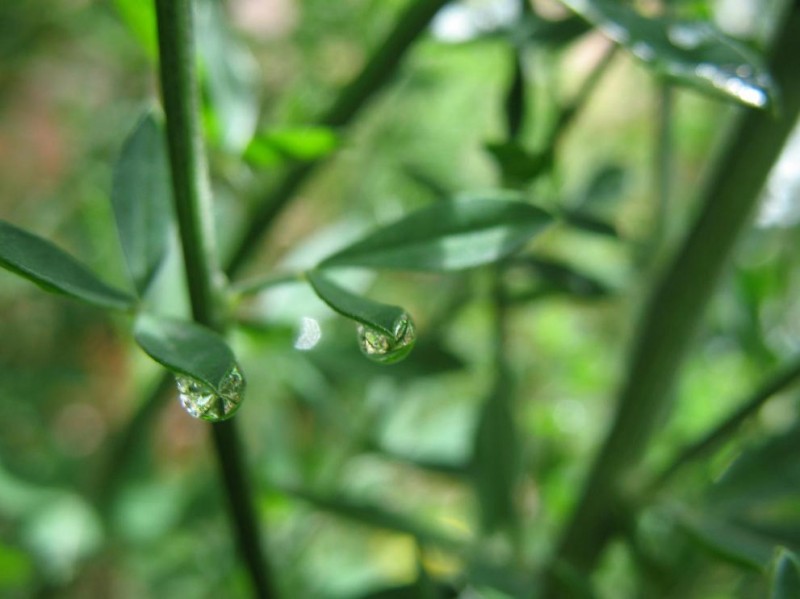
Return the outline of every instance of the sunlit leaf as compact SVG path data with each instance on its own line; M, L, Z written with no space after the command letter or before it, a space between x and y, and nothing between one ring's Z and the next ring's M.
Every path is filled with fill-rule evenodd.
M134 330L135 340L149 356L173 372L201 381L215 391L219 391L221 386L232 371L238 370L234 354L225 341L219 334L205 327L192 322L143 313L137 319Z
M794 553L785 549L780 549L776 558L772 574L770 599L795 599L800 596L800 561Z
M774 84L758 55L743 44L722 33L712 23L705 21L684 21L667 18L646 18L622 3L611 0L562 0L562 2L599 29L611 39L627 48L632 54L662 75L705 92L754 107L767 108L775 96Z
M135 298L124 292L108 285L100 280L85 266L49 241L18 228L4 221L0 221L0 266L34 282L45 290L66 295L98 306L117 309L129 309L135 302Z
M504 199L479 199L474 199L440 202L415 212L396 222L379 229L363 239L339 251L323 261L320 267L345 266L357 266L416 271L443 271L464 269L494 262L516 251L553 221L552 217L542 209L520 201Z
M125 142L114 170L111 198L121 245L136 289L143 295L165 255L172 216L170 176L163 131L152 112L148 112L141 120Z
M262 131L255 135L245 150L244 158L252 164L263 167L278 164L287 161L314 161L325 157L332 153L339 145L339 139L335 132L329 128L321 127L302 127L293 128L287 127Z

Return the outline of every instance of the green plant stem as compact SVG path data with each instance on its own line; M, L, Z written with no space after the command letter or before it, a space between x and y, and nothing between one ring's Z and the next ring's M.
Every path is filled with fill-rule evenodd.
M673 156L673 138L672 133L674 96L672 87L668 82L658 81L657 120L655 158L655 190L656 202L655 217L649 242L651 256L656 256L663 245L668 233L668 209L672 186Z
M702 437L679 452L667 467L657 476L649 487L649 495L662 487L686 466L710 453L735 434L746 420L755 414L768 400L797 382L800 378L800 358L796 358L765 382L745 399L738 408Z
M779 117L760 111L749 111L741 115L702 196L702 206L697 220L669 266L654 288L646 304L632 349L628 371L621 388L612 426L589 472L579 499L558 546L555 563L585 573L592 570L602 550L617 528L615 520L629 493L634 471L645 451L657 423L668 411L674 381L719 276L739 234L745 227L767 177L797 119L800 105L800 2L794 2L777 40L771 71L783 92L782 110ZM544 597L568 596L569 591L552 572L545 585Z
M321 126L342 127L348 125L367 103L394 75L403 58L416 39L424 32L431 20L447 0L416 0L409 5L385 40L380 45L354 80L344 88L331 106L318 122ZM300 187L326 159L321 159L314 162L296 166L289 170L273 191L267 194L248 220L248 224L226 265L226 273L232 277L243 267L246 260L258 245L269 226L294 196Z
M221 280L214 257L213 228L209 179L201 132L199 96L195 67L193 8L191 0L156 0L161 85L164 104L174 198L182 245L192 312L195 321L220 331L224 326L216 282ZM256 597L276 597L269 568L260 545L258 524L238 443L234 420L212 425L212 434L239 548L251 578Z

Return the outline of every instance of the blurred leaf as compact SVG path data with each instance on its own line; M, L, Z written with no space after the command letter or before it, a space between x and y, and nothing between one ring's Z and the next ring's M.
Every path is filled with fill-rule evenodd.
M296 161L314 161L330 155L339 145L340 139L332 129L324 127L284 127L284 128L262 131L255 135L245 150L244 157L251 164L261 167L277 165L289 160Z
M597 298L608 297L611 293L611 289L605 284L565 263L532 256L520 256L514 259L513 264L523 266L527 268L543 281L548 291L564 293L585 298Z
M152 112L148 111L125 141L114 171L111 198L120 240L134 284L139 293L143 295L152 280L166 253L170 224L172 220L172 200L170 175L163 131Z
M358 522L363 525L374 527L412 536L422 542L428 542L450 548L457 548L462 544L456 539L448 536L444 533L431 529L413 520L402 515L387 511L375 505L363 503L343 496L325 497L311 491L281 484L273 484L276 490L308 503L316 509Z
M598 206L613 202L619 199L623 191L626 173L622 168L616 165L607 165L597 171L587 186L579 203L576 208L586 208Z
M114 0L114 4L120 16L142 47L149 58L156 59L158 51L156 18L153 3L139 0Z
M552 217L541 209L523 202L503 199L472 199L441 202L417 211L394 223L381 228L365 238L343 249L321 262L320 267L357 266L417 271L442 271L463 269L494 262L514 252L553 221Z
M615 226L611 223L580 210L567 209L563 212L562 216L565 223L570 226L585 232L605 237L609 237L619 239L619 234Z
M218 393L228 374L238 369L234 354L222 337L213 331L196 323L144 313L137 318L134 329L135 340L149 356L173 372L188 376L204 383Z
M744 509L756 504L795 496L800 485L800 460L795 459L800 452L800 428L795 428L780 436L773 437L741 454L710 489L711 501L721 509L732 510Z
M502 381L496 388L492 396L485 402L480 415L474 441L473 465L477 495L480 507L482 528L488 532L492 532L503 526L516 526L517 511L515 505L515 497L520 465L520 446L511 409L509 393Z
M558 20L549 20L538 16L529 19L525 26L525 37L537 45L559 48L568 44L588 32L592 28L582 19L574 15Z
M6 596L15 596L14 591L27 584L32 581L34 574L34 565L30 556L21 550L17 548L0 543L0 590L10 594Z
M627 48L630 52L660 74L704 92L758 108L767 108L776 96L774 83L757 55L745 45L725 35L709 21L684 21L666 18L647 18L618 2L611 0L562 0L562 2L599 29L611 39Z
M690 538L708 551L725 560L740 566L761 570L768 564L771 558L774 544L770 539L754 533L738 526L734 523L726 521L707 511L702 513L695 513L688 510L680 510L677 514L679 525Z
M770 599L795 599L800 597L800 561L794 553L781 547L776 557L772 575Z
M453 196L452 190L442 183L434 176L429 174L424 170L413 165L406 165L403 169L404 174L410 179L422 188L427 191L437 200L447 200Z
M223 3L211 0L199 3L197 36L202 42L197 46L202 59L204 80L212 108L213 138L218 140L223 149L234 154L242 152L252 138L258 121L259 109L256 82L258 70L255 60L248 48L231 31Z
M514 141L504 143L486 143L485 148L495 160L501 172L501 176L504 183L510 186L521 186L531 182L539 175L552 167L553 151L548 151L544 153L532 153Z
M525 74L522 60L521 51L515 47L511 47L512 73L511 80L506 92L505 103L505 116L508 139L516 139L523 130L526 107L526 85Z
M131 308L135 302L135 298L120 290L109 286L100 280L82 264L50 242L16 227L4 221L0 221L0 266L32 281L47 291L59 293L102 307L125 310Z

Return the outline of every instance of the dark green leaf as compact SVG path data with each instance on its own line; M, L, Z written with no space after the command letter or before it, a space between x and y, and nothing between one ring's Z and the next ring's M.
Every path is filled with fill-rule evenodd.
M123 146L121 154L114 170L112 192L111 196L119 237L134 284L140 295L144 293L165 256L172 217L170 175L163 131L152 112L148 112L140 121Z
M526 85L525 74L520 50L514 47L511 48L512 74L505 99L505 115L508 138L513 140L519 136L524 126L525 113L526 109Z
M770 599L795 599L800 597L800 561L795 554L785 549L780 549L776 557L772 575Z
M677 515L679 525L690 538L706 550L729 562L742 566L755 569L762 569L768 564L771 557L773 545L771 540L707 512L700 514L682 510Z
M425 190L437 200L447 200L453 196L452 190L442 183L434 176L429 174L424 170L413 165L408 165L403 168L404 174L418 185Z
M563 19L552 21L537 16L530 19L526 25L526 38L531 40L534 44L558 48L567 45L590 30L590 26L582 19L573 15Z
M794 496L800 486L800 460L796 459L800 452L800 429L794 428L790 432L770 439L744 452L724 473L711 490L711 499L714 504L725 510L740 510L756 504L778 500Z
M619 238L619 234L616 228L613 224L601 219L581 210L566 210L562 215L564 222L570 226L585 232L601 236L615 238Z
M538 176L552 167L553 153L549 151L542 153L532 153L515 142L507 142L505 143L489 143L484 146L495 160L499 168L503 182L508 185L518 187L531 182Z
M222 337L213 331L195 323L145 313L140 315L135 324L134 335L137 342L150 357L172 371L202 382L218 392L221 385L232 371L238 370L234 354Z
M494 262L514 252L553 221L552 217L541 209L523 202L504 199L472 199L441 202L413 213L399 221L381 228L365 238L341 250L323 261L320 267L345 266L357 266L417 271L442 271L463 269Z
M381 507L341 496L331 497L325 497L308 490L286 485L272 485L278 491L307 502L315 508L359 523L368 526L379 528L413 536L422 542L429 542L446 547L457 548L461 544L458 540L438 531L432 529L414 520L399 514L387 511Z
M47 291L59 293L99 306L117 309L129 309L135 302L135 298L122 291L109 286L100 280L82 264L50 242L16 227L4 221L0 221L0 266L27 278Z
M587 186L577 207L593 207L613 202L619 198L623 192L625 180L625 172L621 167L614 165L608 165L598 170Z
M245 159L252 164L263 167L276 165L286 161L314 161L330 155L339 145L339 138L332 129L324 127L306 127L304 128L290 128L272 129L258 133L251 141L244 154Z
M612 0L561 0L569 7L660 74L699 90L755 107L765 108L771 104L775 95L774 83L762 64L760 58L746 46L720 32L712 23L703 21L683 21L666 18L646 18L619 2Z
M492 532L503 526L515 527L517 511L515 505L515 497L520 465L519 442L507 390L498 388L505 385L498 385L493 394L485 403L479 417L474 443L473 465L477 495L480 507L482 528L488 532Z
M611 294L610 288L590 275L580 272L573 267L562 262L530 256L520 256L514 260L514 264L525 267L538 276L542 281L547 291L556 292L587 298L597 298L606 297Z

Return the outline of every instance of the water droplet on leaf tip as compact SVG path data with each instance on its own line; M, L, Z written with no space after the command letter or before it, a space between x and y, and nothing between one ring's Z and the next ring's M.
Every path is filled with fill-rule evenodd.
M180 405L193 417L211 422L219 422L232 417L241 405L245 383L242 373L238 368L233 367L220 382L218 390L214 390L206 384L191 377L183 375L176 375L176 384L179 394Z
M393 328L393 335L388 335L371 327L359 324L357 328L358 340L361 351L370 359L379 363L386 364L394 363L406 358L411 351L416 340L416 330L412 319L407 313L403 313L395 322Z

